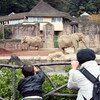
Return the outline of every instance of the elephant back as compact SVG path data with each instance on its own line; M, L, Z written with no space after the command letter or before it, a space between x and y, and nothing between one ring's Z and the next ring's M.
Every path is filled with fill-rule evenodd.
M58 44L60 48L66 47L70 47L71 43L71 35L61 35L58 39Z

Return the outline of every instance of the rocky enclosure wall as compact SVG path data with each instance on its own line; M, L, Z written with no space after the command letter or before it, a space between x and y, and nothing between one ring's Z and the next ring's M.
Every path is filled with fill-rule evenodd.
M19 50L26 49L27 51L27 44L21 44L21 40L19 39L0 39L0 48L3 48L7 50ZM87 46L91 48L95 48L100 47L100 44L99 35L97 34L91 38L91 34L90 36L88 35L86 35L86 42ZM84 48L83 44L81 42L79 46L80 48ZM32 49L34 49L34 47L29 48ZM41 48L43 48L42 46Z
M54 28L52 24L49 24L49 23L44 26L43 32L40 32L39 25L39 23L38 23L34 25L19 25L9 26L11 29L13 34L12 35L12 39L1 40L0 38L0 48L3 48L9 50L16 50L27 49L27 44L23 44L22 46L21 41L20 39L24 36L27 35L35 36L36 35L40 35L42 38L42 43L43 41L42 45L43 44L41 48L54 48L54 40L53 42L54 36ZM84 19L80 20L79 21L77 24L72 24L70 26L70 22L66 21L64 23L64 28L63 32L59 32L59 34L68 34L66 33L73 34L75 32L81 32L85 34L86 38L86 42L87 46L91 48L95 48L100 47L100 23L96 23L88 21L89 20L82 20ZM81 48L83 48L83 46L81 42L79 46ZM76 25L76 27L74 26Z
M86 41L87 41L89 47L94 47L92 48L96 47L100 47L100 23L91 22L87 20L88 21L85 20L83 21L79 21L78 28L78 32L80 32L84 33L86 37Z
M17 39L0 39L0 48L3 48L7 50L16 50L27 49L27 45L25 44L22 45L21 42L21 40Z
M15 25L9 25L10 30L11 28L12 34L11 39L20 39L24 36L28 36L26 35L31 36L41 35L40 34L39 23L32 25L27 24L29 25L21 25L23 24L19 25L21 24Z

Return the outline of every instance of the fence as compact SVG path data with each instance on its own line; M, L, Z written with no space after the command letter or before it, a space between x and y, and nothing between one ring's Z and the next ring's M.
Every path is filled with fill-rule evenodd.
M50 96L55 96L53 95L57 96L61 96L64 97L62 96L71 97L75 97L78 95L76 94L64 94L54 93L56 92L63 88L67 86L67 83L62 85L63 86L57 87L56 87L54 83L44 71L44 73L45 75L51 84L53 88L54 89L46 94L45 93L43 97ZM16 100L16 87L15 89L16 75L15 70L21 68L22 68L22 66L16 65L2 64L0 64L0 69L3 67L12 68L12 85L13 93L12 100ZM54 62L50 63L41 63L33 64L31 65L36 66L40 68L40 70L42 66L46 66L57 65L70 65L70 62ZM100 65L100 63L97 64ZM0 100L4 100L2 99L0 99Z
M63 86L57 87L56 87L54 83L44 71L44 73L45 75L51 84L53 88L54 89L46 94L45 93L43 97L50 96L60 96L64 97L62 96L71 97L75 97L78 95L76 94L64 94L54 93L56 92L63 88L67 86L67 83L62 85ZM2 64L0 64L0 68L4 67L11 68L12 68L12 89L13 91L12 100L16 100L16 87L15 89L16 85L15 86L16 78L16 74L15 70L21 68L22 68L22 66L16 65ZM53 62L51 63L43 63L33 64L31 65L36 66L40 68L41 70L42 66L46 66L57 65L70 65L70 62ZM0 99L0 100L4 100L2 99Z

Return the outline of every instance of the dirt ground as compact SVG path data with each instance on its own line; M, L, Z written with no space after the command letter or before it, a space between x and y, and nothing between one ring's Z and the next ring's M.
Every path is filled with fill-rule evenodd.
M33 50L27 50L29 51L25 50L14 50L10 51L12 50L8 50L1 48L0 49L0 56L11 56L12 54L16 54L18 56L39 56L37 55L42 56L46 56L50 53L53 53L59 51L58 49L54 50L56 49L47 49Z

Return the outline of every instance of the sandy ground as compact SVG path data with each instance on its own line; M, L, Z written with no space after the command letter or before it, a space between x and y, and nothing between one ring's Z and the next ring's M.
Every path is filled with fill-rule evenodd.
M33 50L28 50L30 51L24 50L14 50L10 51L12 50L8 50L1 48L0 49L0 56L11 56L12 54L16 54L18 56L46 56L50 53L53 53L59 51L58 49L54 50L56 49L47 49Z
M30 51L25 50L21 51L23 50L14 50L10 51L12 50L8 50L1 48L0 49L0 59L9 59L12 54L17 54L15 55L19 56L24 59L30 59L30 57L35 56L33 57L41 56L44 60L44 58L47 59L44 57L48 56L48 54L56 52L61 52L58 48L54 49L47 49L33 50L28 50ZM73 49L69 49L71 48L67 49L67 53L69 54L65 54L66 58L66 59L70 60L68 59L73 59L71 60L76 59L75 55L77 55L73 53ZM96 55L96 60L100 61L100 54L98 55Z

